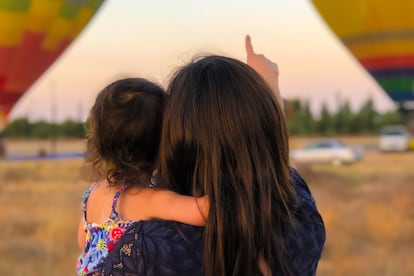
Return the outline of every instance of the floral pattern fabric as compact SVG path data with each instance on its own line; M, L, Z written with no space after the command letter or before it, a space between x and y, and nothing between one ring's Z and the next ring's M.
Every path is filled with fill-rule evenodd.
M94 182L86 191L83 198L84 227L86 234L86 240L84 249L81 255L79 256L76 267L78 275L84 276L89 275L94 275L98 266L113 249L115 245L125 231L132 223L132 221L126 219L120 218L116 210L117 201L124 188L123 187L116 192L112 204L112 208L110 216L105 222L100 224L87 222L86 217L86 205L90 194L96 184Z

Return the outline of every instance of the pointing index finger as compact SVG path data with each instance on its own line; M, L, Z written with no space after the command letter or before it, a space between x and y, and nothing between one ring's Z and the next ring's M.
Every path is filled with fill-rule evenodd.
M245 41L245 45L247 56L253 55L254 53L253 47L251 43L251 39L249 35L246 35Z

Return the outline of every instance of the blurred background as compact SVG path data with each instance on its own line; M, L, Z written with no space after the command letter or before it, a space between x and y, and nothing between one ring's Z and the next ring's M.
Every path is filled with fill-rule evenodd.
M1 235L6 239L0 246L0 275L74 275L78 250L76 242L77 227L81 214L81 198L84 190L89 184L81 175L85 145L84 123L97 94L107 84L120 77L137 76L148 78L165 86L175 68L185 63L198 54L221 54L245 60L244 35L250 34L256 52L264 54L279 64L281 90L286 102L286 114L291 140L291 161L308 182L326 224L327 240L317 275L414 275L414 265L411 261L414 251L414 169L414 84L414 3L409 0L336 0L259 1L247 0L205 1L159 0L145 1L123 0L0 0L0 180Z

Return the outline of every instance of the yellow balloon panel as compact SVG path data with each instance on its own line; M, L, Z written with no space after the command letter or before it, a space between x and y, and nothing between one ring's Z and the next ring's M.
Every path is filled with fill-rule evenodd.
M341 37L354 35L360 33L364 30L365 24L365 17L367 5L362 1L357 0L341 1L342 0L336 1L313 0L313 2L318 11L336 34Z
M72 21L63 18L59 18L54 21L54 23L52 27L46 32L45 37L42 43L42 48L43 48L47 50L52 50L56 49L65 38L69 38L69 36L71 29L72 25Z
M12 13L5 11L0 11L0 45L4 47L9 47L18 45L21 41L26 27L26 20L27 14L23 13Z
M49 27L50 29L50 24L54 19L58 17L60 9L64 3L61 1L33 1L33 2L28 13L29 17L27 24L27 30L35 32L45 32Z
M400 55L414 55L414 39L411 40L396 40L375 42L365 43L360 43L353 45L348 46L349 50L353 53L353 55L359 58L369 58L381 56Z
M414 26L414 18L412 15L414 11L414 1L410 0L333 0L312 0L315 7L334 32L341 38L355 35L366 32L385 31L410 28Z

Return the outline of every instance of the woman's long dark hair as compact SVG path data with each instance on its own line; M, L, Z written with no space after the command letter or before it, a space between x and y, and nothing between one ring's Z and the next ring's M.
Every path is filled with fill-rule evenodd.
M180 69L173 78L168 89L170 96L164 117L160 151L160 165L163 173L176 191L183 194L209 195L210 209L205 229L203 265L205 275L262 275L257 262L262 256L273 271L280 270L286 275L290 273L289 260L284 249L283 235L292 228L291 205L295 198L295 192L289 181L288 162L288 136L283 111L272 92L261 77L247 65L234 59L218 56L209 56L195 61Z

